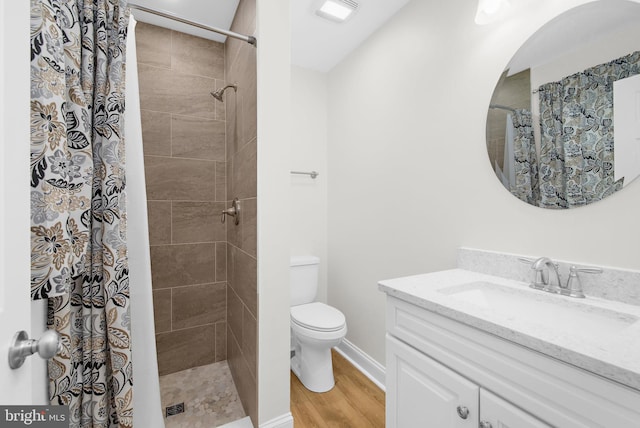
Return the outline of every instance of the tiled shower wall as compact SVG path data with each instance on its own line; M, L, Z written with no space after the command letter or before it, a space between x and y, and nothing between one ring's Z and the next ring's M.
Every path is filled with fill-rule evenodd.
M246 412L257 427L257 296L256 216L257 188L257 130L256 48L242 41L228 38L226 44L225 60L227 81L238 84L238 93L226 92L225 101L227 108L227 186L229 199L240 198L242 208L241 221L238 227L228 221L227 231L228 285L227 299L228 313L227 348L229 363L236 387ZM255 0L241 0L231 30L242 34L253 35L255 31Z
M149 219L154 308L159 371L161 375L226 359L227 239L226 227L220 222L220 213L227 203L226 186L225 105L214 100L209 93L225 84L225 48L223 44L139 22L136 31L141 106Z
M528 69L510 76L506 76L507 72L503 73L497 86L498 90L493 94L491 104L497 104L510 107L516 109L524 109L531 110L531 95L530 70ZM497 163L502 170L504 167L504 153L507 114L510 112L500 109L489 109L487 119L487 148L492 168Z

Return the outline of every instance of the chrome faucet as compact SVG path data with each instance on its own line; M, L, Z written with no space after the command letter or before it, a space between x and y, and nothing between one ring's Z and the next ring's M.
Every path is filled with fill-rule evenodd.
M569 271L569 276L565 285L562 284L557 264L547 257L541 257L535 260L519 256L518 260L524 263L529 264L534 272L534 276L533 280L529 285L530 288L560 294L571 297L581 298L585 297L578 272L596 274L604 273L602 268L596 268L579 267L571 265ZM555 273L555 285L550 283L549 274L550 269Z
M552 260L547 257L540 257L532 263L531 267L535 272L535 276L534 280L530 285L531 288L542 290L553 293L561 293L561 290L567 287L562 285L559 272L558 271L558 267ZM552 284L548 274L551 269L555 274L555 285Z

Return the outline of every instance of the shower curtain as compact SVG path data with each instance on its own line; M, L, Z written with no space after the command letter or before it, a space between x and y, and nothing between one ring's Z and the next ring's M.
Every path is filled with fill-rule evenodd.
M31 0L31 102L32 298L48 298L48 325L61 334L61 349L48 365L51 403L70 406L70 427L131 427L133 391L130 328L128 263L126 240L125 178L123 125L125 60L128 13L125 0Z
M541 132L540 181L541 206L549 208L569 208L585 205L598 200L622 188L622 181L614 182L613 163L614 138L613 127L613 82L640 73L640 52L635 52L616 60L590 68L561 80L543 85L539 88Z
M520 199L530 204L537 206L539 201L537 156L532 125L532 117L530 111L522 109L516 109L512 115L510 115L513 126L513 139L514 179L515 184L511 188L511 193Z

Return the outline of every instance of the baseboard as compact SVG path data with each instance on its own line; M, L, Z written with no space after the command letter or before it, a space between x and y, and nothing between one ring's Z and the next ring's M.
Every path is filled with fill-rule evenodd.
M229 423L220 426L217 428L253 428L253 424L249 416L248 416L241 419L233 421Z
M386 368L376 361L367 354L352 343L345 339L343 340L335 349L361 372L368 378L384 391L386 391L385 382Z
M294 421L293 417L291 413L287 413L264 423L259 425L259 428L294 428Z

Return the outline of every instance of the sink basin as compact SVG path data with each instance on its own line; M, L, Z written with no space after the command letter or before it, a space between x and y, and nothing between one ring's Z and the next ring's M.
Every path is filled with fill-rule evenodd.
M594 305L587 300L577 299L524 288L513 287L487 282L479 281L442 288L438 291L458 301L477 306L479 308L489 310L497 316L504 317L510 321L524 321L538 325L542 325L559 333L590 337L604 335L604 337L615 335L637 322L639 318L633 315Z

